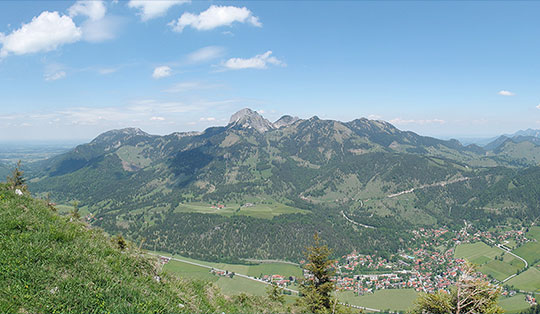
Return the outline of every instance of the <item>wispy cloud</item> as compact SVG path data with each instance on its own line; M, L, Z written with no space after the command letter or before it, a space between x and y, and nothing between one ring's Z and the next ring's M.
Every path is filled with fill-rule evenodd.
M199 120L199 121L210 122L216 121L217 119L213 117L201 117Z
M246 69L266 69L269 64L279 66L286 66L286 64L271 55L273 51L268 51L263 54L257 55L251 58L244 59L242 58L232 58L228 60L222 64L225 68L233 70Z
M66 77L66 72L64 71L58 71L58 72L47 74L44 75L44 79L47 81L53 81L61 79Z
M165 90L163 91L170 93L178 93L190 91L195 90L205 90L210 89L219 88L223 85L213 84L208 84L196 81L188 81L184 82L181 82L173 85Z
M212 5L207 10L197 14L186 12L178 19L169 23L173 30L177 32L182 32L184 28L189 26L197 30L209 30L223 26L230 26L234 23L247 23L257 27L262 27L258 17L254 16L250 10L245 7L221 6Z
M498 92L499 95L504 96L513 96L516 94L512 92L507 90L502 90Z
M189 0L140 0L130 0L128 3L128 7L136 9L139 11L138 14L142 21L147 21L165 15L166 13L171 7L185 3L189 3Z
M92 20L99 20L103 18L106 14L107 10L103 1L101 0L81 0L83 1L78 1L67 10L71 18L80 15L88 16L87 17Z
M208 47L204 47L192 52L192 53L188 54L186 58L188 63L199 63L209 61L217 58L222 56L225 50L223 47L215 46L206 46Z

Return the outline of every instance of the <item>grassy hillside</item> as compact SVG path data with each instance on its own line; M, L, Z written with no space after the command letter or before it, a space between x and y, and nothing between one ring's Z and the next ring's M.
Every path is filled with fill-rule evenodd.
M264 297L239 296L224 297L215 286L204 281L182 280L162 272L157 259L148 257L129 245L122 249L118 238L111 238L98 229L91 229L85 224L69 217L57 215L42 201L26 196L17 196L0 183L0 283L0 313L53 312L87 313L94 312L134 313L161 312L173 313L186 312L277 312L281 310Z

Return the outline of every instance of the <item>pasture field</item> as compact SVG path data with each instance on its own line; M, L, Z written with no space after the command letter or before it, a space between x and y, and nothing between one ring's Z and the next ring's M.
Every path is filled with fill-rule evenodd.
M361 296L356 295L350 291L338 293L338 298L340 301L354 305L362 306L370 308L386 310L387 309L395 311L404 311L408 310L413 306L413 302L417 296L417 292L412 289L388 289L384 290L379 290L374 293Z
M529 228L529 230L526 235L527 235L528 238L531 237L537 240L538 241L540 241L540 226L533 226Z
M513 286L518 289L533 292L540 292L540 271L535 267L530 267L530 268L517 276L511 279L507 283L508 285Z
M525 259L529 264L531 266L540 260L540 242L529 242L514 250L513 253Z
M273 263L262 263L250 265L218 263L199 260L178 255L172 255L168 253L160 252L151 252L153 253L173 257L195 263L215 268L220 269L255 277L260 277L260 275L269 275L278 274L287 277L291 276L302 277L302 270L299 266L287 263L271 262ZM195 265L193 265L171 260L166 266L170 263L175 262L172 267L176 268L176 272L184 272L188 274L194 270L189 266L204 269Z
M499 256L502 252L501 250L495 247L491 247L486 244L482 242L477 242L473 243L462 244L458 245L455 251L455 257L460 258L464 258L472 263L480 265L484 264L494 259L495 256Z
M232 278L225 276L219 276L211 274L209 269L207 268L178 261L171 260L162 268L167 272L174 274L180 277L207 281L215 283L221 290L223 294L231 296L243 293L259 296L263 296L267 295L267 289L269 285L252 280L236 276ZM296 299L296 295L285 295L285 299L287 304L293 303ZM266 270L281 270L275 266L277 265L271 265ZM208 263L207 262L190 259L190 261L197 262L202 265ZM259 271L263 268L255 268L255 270ZM211 263L209 264L222 265L226 264L219 264ZM160 254L162 255L166 255L170 256L170 254ZM257 266L265 266L263 265L254 265ZM231 267L227 267L228 271ZM298 287L290 287L294 289ZM287 265L295 267L294 265ZM236 265L230 265L234 267ZM241 268L235 268L237 270ZM241 272L239 273L246 274Z
M308 211L299 209L275 202L268 202L268 204L256 203L247 206L245 205L234 203L224 203L225 207L220 209L215 207L213 209L213 204L203 203L187 203L181 204L176 207L175 212L191 212L207 214L217 214L229 217L235 215L241 215L259 218L270 219L276 216L283 214L304 213L308 213Z
M214 275L210 273L209 269L202 267L190 264L172 260L171 259L168 263L163 266L163 270L167 272L174 273L181 277L190 278L192 279L203 280L214 282L218 281L219 277Z
M474 243L462 244L457 246L455 253L455 257L460 258L464 258L474 264L478 265L481 272L494 278L501 281L514 274L525 266L524 262L509 254L503 253L503 250L495 247L491 247L483 242L476 242ZM503 261L495 260L495 257L500 257L502 253Z
M526 310L530 307L529 305L525 300L525 295L523 294L517 294L511 297L503 298L499 298L499 305L504 309L505 313L521 313L521 312Z
M524 263L516 258L512 259L512 263L508 263L503 261L496 260L492 260L485 264L480 267L479 270L486 275L490 275L497 280L501 281L514 274L520 269L524 267ZM521 265L517 267L513 265L516 264ZM505 258L507 255L512 256L506 253ZM519 263L513 262L515 261L519 261Z

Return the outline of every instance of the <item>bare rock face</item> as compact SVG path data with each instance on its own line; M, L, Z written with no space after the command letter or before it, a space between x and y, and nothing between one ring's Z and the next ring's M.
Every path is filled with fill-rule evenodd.
M229 123L229 127L237 127L249 129L254 129L262 133L275 128L273 124L258 113L248 108L246 108L239 111L232 115Z
M283 116L275 122L272 124L277 128L279 128L293 124L297 121L300 120L298 117L294 117L289 115L285 115Z

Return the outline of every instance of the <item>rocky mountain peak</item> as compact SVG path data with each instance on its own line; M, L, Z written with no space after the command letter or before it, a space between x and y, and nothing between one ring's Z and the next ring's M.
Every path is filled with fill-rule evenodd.
M300 120L298 117L294 117L289 115L284 115L279 119L272 124L277 128L280 128L284 126L287 126L293 124L297 121Z
M239 127L248 129L251 128L256 130L262 133L275 128L273 124L258 113L248 108L245 108L232 115L230 119L229 126L234 127Z

